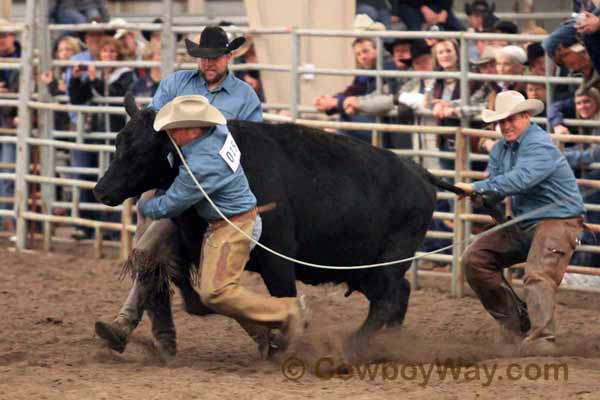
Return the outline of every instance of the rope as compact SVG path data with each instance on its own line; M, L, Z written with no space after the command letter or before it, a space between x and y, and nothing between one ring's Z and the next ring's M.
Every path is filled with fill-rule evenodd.
M227 218L216 205L205 191L192 172L183 155L179 147L172 137L170 133L166 132L186 170L198 188L202 193L213 209L230 225L254 244L275 255L286 260L302 265L315 268L331 270L351 270L377 268L394 265L416 260L445 251L459 245L465 244L515 224L525 219L540 213L554 206L550 204L510 220L481 233L456 243L420 255L393 261L354 266L336 266L312 263L296 259L278 252L257 241L238 227Z

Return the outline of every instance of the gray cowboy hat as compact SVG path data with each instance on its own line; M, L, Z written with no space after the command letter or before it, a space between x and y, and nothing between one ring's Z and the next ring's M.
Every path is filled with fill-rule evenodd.
M481 114L482 120L486 123L496 122L507 118L513 115L523 112L528 112L533 116L540 114L544 109L544 103L536 99L527 99L520 93L514 90L510 90L499 93L496 97L494 106L495 110L484 109Z
M237 37L230 42L225 31L220 26L208 26L202 31L199 42L198 44L188 39L185 40L187 51L190 56L194 57L211 58L215 58L221 55L229 53L243 45L246 40L244 37Z

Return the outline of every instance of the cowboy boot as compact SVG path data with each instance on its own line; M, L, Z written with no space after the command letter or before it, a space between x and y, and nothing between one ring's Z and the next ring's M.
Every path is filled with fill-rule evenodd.
M95 331L98 336L106 341L110 348L120 353L124 351L126 346L128 337L138 325L143 315L143 305L149 288L145 287L138 279L134 279L134 284L130 290L129 294L118 315L112 323L106 323L102 321L96 321L95 326Z

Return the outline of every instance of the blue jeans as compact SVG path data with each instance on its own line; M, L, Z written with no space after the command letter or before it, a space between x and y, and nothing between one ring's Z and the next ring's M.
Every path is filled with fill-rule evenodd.
M377 9L370 5L366 4L362 4L361 5L359 1L356 8L356 14L364 14L368 15L371 19L375 21L380 22L386 26L386 30L391 30L391 14L389 9L385 8Z
M98 8L92 8L84 10L80 10L58 7L52 13L54 22L58 24L74 24L87 23L93 20L102 20L102 14Z
M406 25L407 30L412 31L420 31L425 21L421 12L419 9L406 4L398 4L397 7L398 15ZM464 31L465 29L464 25L459 21L452 10L446 10L448 15L446 22L440 25L447 31ZM438 12L441 10L430 6L434 12Z
M0 163L14 163L16 160L16 145L12 143L0 143ZM5 180L1 179L0 182L0 197L10 197L14 196L15 185L13 180ZM14 207L10 204L4 203L0 203L0 209L10 209ZM0 169L1 172L14 172L14 169L6 169L2 168L4 169Z
M592 34L583 36L583 42L590 56L593 66L596 71L600 72L600 30Z
M76 150L71 150L71 166L73 167L98 168L98 154L96 153ZM80 189L80 202L91 203L96 201L92 190L88 189ZM80 210L79 214L81 218L98 220L101 214L99 211L87 210ZM73 178L83 180L95 181L96 177L93 175L79 174L73 174ZM91 236L93 232L93 228L80 226L79 228Z

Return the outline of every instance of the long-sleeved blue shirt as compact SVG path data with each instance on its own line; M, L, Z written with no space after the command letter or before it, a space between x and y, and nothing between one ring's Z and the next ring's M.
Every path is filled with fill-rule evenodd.
M231 70L225 79L217 88L210 90L205 80L198 71L182 70L174 73L162 80L150 104L155 110L159 110L166 104L178 96L187 95L201 95L207 98L211 104L221 111L227 120L235 119L262 122L262 111L261 104L254 90L246 83L235 77Z
M551 140L547 132L535 124L531 124L517 141L510 143L503 139L499 140L492 149L488 166L489 178L474 183L474 190L479 193L488 192L496 192L504 196L511 196L512 209L515 216L520 216L547 206L544 210L534 214L520 223L521 227L529 226L543 219L554 218L569 218L583 215L584 211L583 200L574 175L567 161Z
M236 146L226 125L218 125L205 133L200 137L182 147L182 152L195 177L219 209L228 217L245 212L256 206L256 199L250 188L242 166L239 162L240 153ZM179 169L178 175L165 194L156 197L144 202L141 206L142 213L152 219L168 218L176 216L193 206L201 217L209 221L216 220L220 218L217 212L213 209L182 165Z

